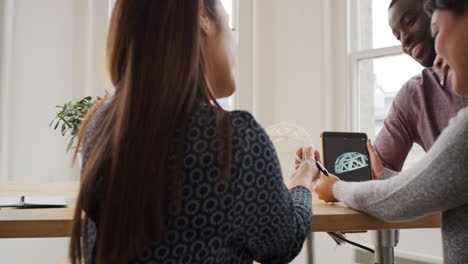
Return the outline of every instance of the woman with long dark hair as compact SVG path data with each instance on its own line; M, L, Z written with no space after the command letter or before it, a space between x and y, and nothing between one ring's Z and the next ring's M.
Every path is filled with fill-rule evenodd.
M235 89L233 74L234 65L233 36L228 24L228 16L219 0L117 0L113 11L107 45L108 69L116 91L89 116L80 133L80 146L84 156L81 188L77 201L70 250L71 263L251 263L255 260L267 263L286 263L298 254L310 229L312 217L310 190L313 178L318 177L311 148L297 152L304 158L298 165L288 189L284 184L275 150L266 133L250 114L240 111L226 112L216 103L217 99L231 95Z
M468 108L463 108L450 123L424 158L411 169L398 173L385 169L380 176L382 180L360 183L351 183L343 182L334 176L330 177L322 176L316 187L320 199L330 202L341 201L354 208L370 214L387 221L396 221L407 220L442 211L442 234L444 250L444 263L457 264L468 263L468 112ZM432 15L432 32L440 65L451 84L455 93L462 96L468 96L468 0L429 0L427 8Z

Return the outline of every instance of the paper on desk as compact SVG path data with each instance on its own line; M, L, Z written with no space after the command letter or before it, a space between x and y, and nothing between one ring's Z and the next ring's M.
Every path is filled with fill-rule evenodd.
M67 202L64 196L25 196L22 198L24 196L12 196L10 197L0 197L0 207L30 207L28 208L40 207L44 208L51 207L67 207Z
M0 207L16 207L20 206L20 197L16 196L14 197L0 197Z
M28 207L63 207L67 206L67 203L65 197L59 196L24 196L23 206Z

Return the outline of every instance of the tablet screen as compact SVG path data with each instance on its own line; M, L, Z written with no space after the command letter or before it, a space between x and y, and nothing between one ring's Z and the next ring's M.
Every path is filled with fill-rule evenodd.
M366 144L367 138L366 134L350 133L325 133L323 137L324 151L324 164L328 171L338 177L342 180L350 182L356 182L372 180L372 176L368 152Z

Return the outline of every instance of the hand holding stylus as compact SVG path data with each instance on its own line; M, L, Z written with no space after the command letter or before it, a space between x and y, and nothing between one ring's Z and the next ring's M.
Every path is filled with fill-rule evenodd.
M337 201L333 194L333 187L336 182L340 181L340 179L334 175L330 174L326 169L320 162L320 154L317 150L316 152L315 159L317 167L318 167L321 172L320 178L318 182L316 184L314 190L318 195L318 198L324 201L329 202L337 202Z
M329 176L330 174L323 164L319 161L321 160L320 154L316 149L314 152L315 160L315 164L318 170L326 176Z
M298 170L303 163L307 164L307 166L315 166L319 171L323 173L324 171L328 173L328 172L320 162L319 163L320 158L320 154L317 150L313 150L313 147L303 148L305 147L298 149L297 153L296 154L296 160L295 165L296 163L296 170ZM318 178L319 177L314 177L313 181L317 180ZM312 156L312 152L313 154L313 159Z
M308 147L306 148L300 148L296 153L295 168L295 172L291 176L290 181L288 185L291 189L297 186L304 186L312 190L312 182L318 179L320 175L320 173L315 164L314 151L312 147Z

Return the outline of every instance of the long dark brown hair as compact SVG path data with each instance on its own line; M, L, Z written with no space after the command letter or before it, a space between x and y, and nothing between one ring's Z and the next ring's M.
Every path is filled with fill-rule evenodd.
M466 0L425 0L425 8L427 13L431 15L436 10L444 10L449 11L456 15L456 16L460 16L464 14L468 9L468 1Z
M206 59L201 43L200 11L202 6L211 20L216 21L218 0L117 0L113 12L107 42L108 68L111 80L116 89L110 103L104 109L90 140L91 144L82 173L81 188L76 204L70 249L70 258L73 264L81 263L83 246L82 235L85 217L92 217L98 228L95 256L95 264L127 263L137 257L141 250L151 242L163 238L170 218L168 211L169 204L181 202L181 173L168 170L168 159L176 133L180 128L182 143L190 114L199 103L211 105L217 117L219 134L224 140L224 171L229 173L231 164L230 123L228 116L215 101L215 96L210 86L206 65ZM83 139L95 112L100 110L94 109L80 130L79 150L83 143ZM182 161L183 147L177 146L177 160Z

